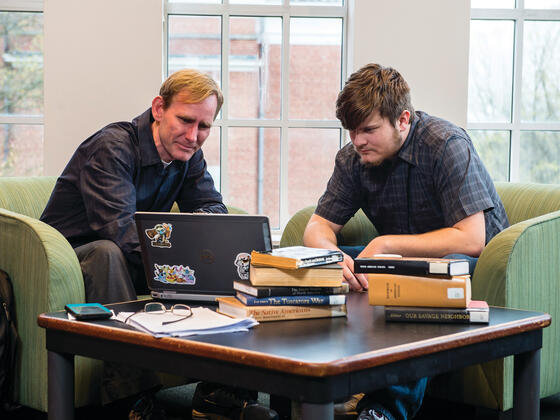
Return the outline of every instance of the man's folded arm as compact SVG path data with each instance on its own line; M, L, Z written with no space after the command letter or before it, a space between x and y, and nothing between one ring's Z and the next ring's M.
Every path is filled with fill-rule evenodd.
M363 257L370 257L376 254L399 254L405 256L430 257L442 257L449 254L462 254L474 257L478 257L484 248L485 244L485 223L484 212L480 211L472 215L466 217L452 226L420 234L385 235L374 238L358 256Z

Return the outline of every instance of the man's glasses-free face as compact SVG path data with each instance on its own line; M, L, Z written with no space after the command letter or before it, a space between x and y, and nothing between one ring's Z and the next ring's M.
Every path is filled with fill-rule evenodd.
M162 321L162 325L166 325L174 323L190 318L193 314L190 306L183 304L174 304L171 308L167 309L163 303L157 302L150 302L146 303L143 309L134 313L130 315L125 319L125 323L134 316L138 314L143 312L153 314L164 314L170 312L179 318L171 320L166 321Z

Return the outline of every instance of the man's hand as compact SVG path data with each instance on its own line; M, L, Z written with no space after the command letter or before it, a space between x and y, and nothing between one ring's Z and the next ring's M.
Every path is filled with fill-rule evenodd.
M313 213L304 232L304 245L310 247L330 249L335 250L340 250L337 246L336 235L343 227L333 223ZM351 257L343 253L344 257L343 261L338 263L343 267L343 275L344 279L349 285L352 290L359 291L367 290L368 284L366 275L362 274L354 274L354 263Z
M371 257L377 254L395 253L395 250L391 247L390 242L391 236L387 235L381 236L376 237L370 241L368 245L361 251L358 257Z
M343 275L344 279L349 285L352 290L357 291L364 291L368 289L368 282L367 278L365 274L358 274L354 273L354 262L352 258L347 254L343 253L344 257L343 261L337 263L343 267Z

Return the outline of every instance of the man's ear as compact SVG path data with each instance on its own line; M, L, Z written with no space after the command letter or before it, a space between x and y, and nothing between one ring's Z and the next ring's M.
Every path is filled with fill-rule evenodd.
M400 115L397 120L397 127L400 131L404 131L410 123L410 111L405 109Z
M152 114L154 118L155 121L161 121L163 114L163 110L164 102L162 97L160 96L156 96L152 101Z

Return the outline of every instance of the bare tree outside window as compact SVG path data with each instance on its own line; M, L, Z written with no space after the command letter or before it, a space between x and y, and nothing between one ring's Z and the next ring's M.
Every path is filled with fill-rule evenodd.
M525 0L525 9L514 9L515 5L507 1L495 0L488 2L473 0L472 7L469 88L468 128L475 147L495 180L548 183L560 183L560 83L557 76L560 70L560 3L556 0ZM488 7L496 8L488 13L484 10Z
M41 117L43 113L43 17L41 13L14 12L0 12L0 172L0 176L21 176L38 175L42 173L43 128L32 117Z

